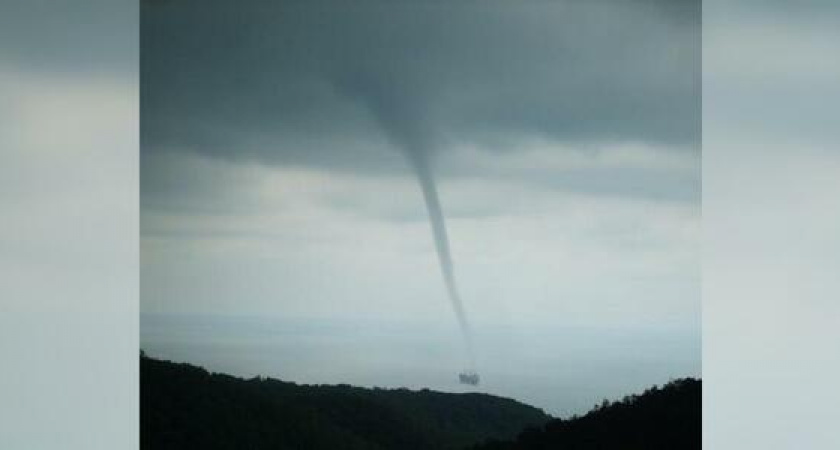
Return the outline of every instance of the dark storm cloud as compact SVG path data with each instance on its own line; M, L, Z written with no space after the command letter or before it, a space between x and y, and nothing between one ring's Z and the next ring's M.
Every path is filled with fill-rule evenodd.
M170 0L142 4L141 93L143 155L170 148L226 158L361 171L405 170L406 162L393 148L421 148L423 152L444 151L454 143L467 142L506 152L506 143L520 136L591 145L630 141L696 151L699 138L699 73L700 69L699 2L615 1L521 2L517 4L494 2L248 2Z

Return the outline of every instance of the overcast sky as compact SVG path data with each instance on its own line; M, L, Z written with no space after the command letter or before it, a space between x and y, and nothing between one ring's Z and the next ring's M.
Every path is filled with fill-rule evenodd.
M607 316L629 321L664 318L693 321L697 311L696 233L699 216L699 21L697 3L648 2L496 4L368 3L350 8L336 4L268 3L255 5L180 1L144 3L142 43L142 96L143 310L235 311L321 313L343 307L349 312L437 314L441 289L421 195L393 133L421 135L433 157L458 269L474 314L489 318L529 312L599 320Z
M141 310L146 313L267 317L387 325L435 324L442 334L457 327L441 280L423 197L405 153L421 153L430 160L437 179L461 293L476 335L479 364L486 364L495 329L551 330L551 348L585 354L593 350L575 346L573 329L637 330L638 336L657 333L680 349L657 355L657 372L639 386L699 372L700 76L699 1L475 3L367 2L349 7L340 2L149 2L142 4L141 63Z

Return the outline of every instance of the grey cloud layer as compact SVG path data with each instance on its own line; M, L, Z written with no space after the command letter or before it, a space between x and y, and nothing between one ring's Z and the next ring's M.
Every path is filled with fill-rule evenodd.
M554 141L590 145L629 141L696 151L699 140L699 2L525 2L513 6L507 3L366 2L354 4L319 2L202 2L197 1L143 2L141 69L142 132L144 157L160 150L184 149L224 158L370 172L404 170L405 162L391 147L409 142L441 152L465 141L494 151L508 151L520 136L535 136Z

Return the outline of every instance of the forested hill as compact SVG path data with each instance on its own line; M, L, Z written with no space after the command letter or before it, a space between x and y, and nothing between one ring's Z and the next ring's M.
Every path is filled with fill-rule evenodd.
M542 425L550 419L543 411L512 400L484 394L459 394L401 389L365 389L346 385L330 386L303 385L266 378L243 379L221 374L212 374L201 368L141 356L140 369L141 415L141 448L150 450L185 449L239 449L260 450L308 449L383 450L459 449L492 439L512 439L526 427Z
M513 441L496 441L473 447L473 450L519 450L568 449L583 450L606 449L635 450L697 450L701 449L702 409L701 380L683 379L672 382L661 388L653 388L638 396L630 396L619 402L603 404L582 417L578 417L567 420L554 419L543 426L526 430Z

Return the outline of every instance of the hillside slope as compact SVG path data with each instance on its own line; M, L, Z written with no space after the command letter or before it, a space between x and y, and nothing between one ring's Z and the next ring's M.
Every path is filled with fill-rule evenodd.
M212 374L199 367L143 357L140 366L141 414L141 448L150 450L185 449L227 449L272 450L295 449L398 450L458 449L491 439L513 439L524 427L541 425L551 419L543 411L512 400L483 394L457 394L401 389L367 389L348 386L310 386L262 378L247 380L221 374Z
M702 409L701 381L694 379L681 379L670 383L661 388L652 388L638 396L630 396L619 402L605 403L583 416L565 420L555 419L538 428L530 428L521 433L515 441L494 441L473 447L474 450L521 450L566 449L583 450L606 449L635 450L697 450L701 449Z

